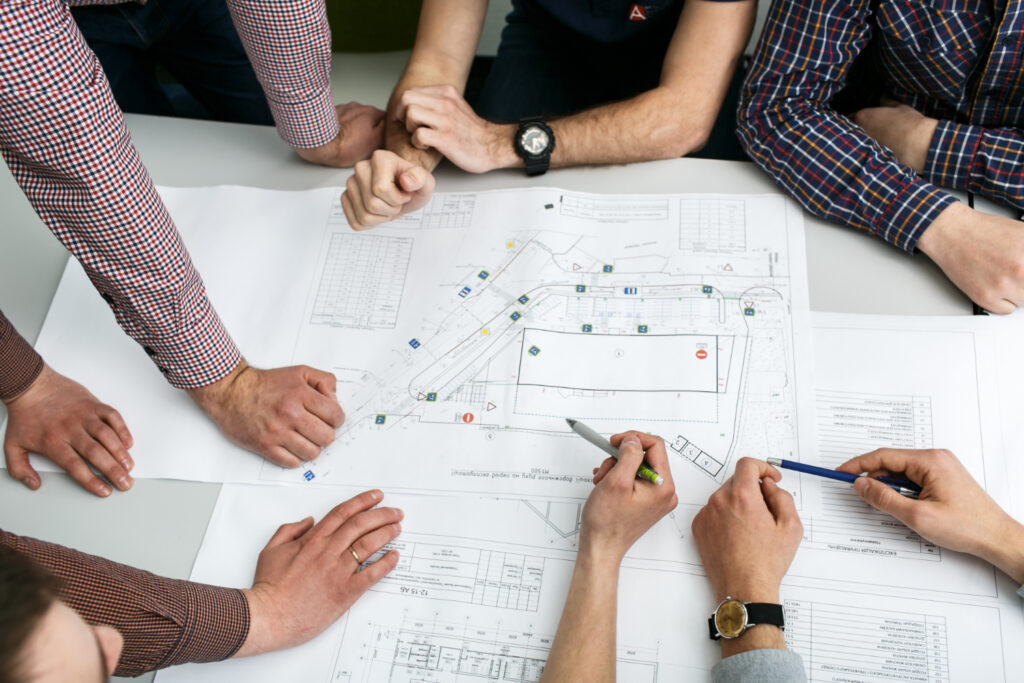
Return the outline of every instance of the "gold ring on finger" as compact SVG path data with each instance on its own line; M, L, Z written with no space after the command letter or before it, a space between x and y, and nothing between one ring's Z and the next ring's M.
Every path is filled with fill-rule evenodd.
M353 547L350 546L349 551L355 560L358 566L362 564L362 562Z

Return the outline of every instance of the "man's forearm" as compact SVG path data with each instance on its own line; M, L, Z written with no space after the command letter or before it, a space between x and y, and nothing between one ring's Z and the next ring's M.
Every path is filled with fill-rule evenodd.
M619 560L602 557L600 552L581 546L578 556L570 589L552 648L544 672L543 681L556 681L583 680L595 682L614 681L616 672L615 639Z

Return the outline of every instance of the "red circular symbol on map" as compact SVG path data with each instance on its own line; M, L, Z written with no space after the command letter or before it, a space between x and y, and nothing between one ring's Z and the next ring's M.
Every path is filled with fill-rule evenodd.
M699 359L705 359L708 355L706 350L702 349L699 349L696 353L696 357Z
M471 413L465 413L462 417L462 421L467 424L473 422L475 416Z

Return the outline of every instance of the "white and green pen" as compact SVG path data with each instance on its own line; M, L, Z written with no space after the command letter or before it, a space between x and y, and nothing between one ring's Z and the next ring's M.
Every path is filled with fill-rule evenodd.
M619 459L619 450L610 443L610 442L595 431L581 422L571 419L566 418L566 421L572 430L586 440L604 451L617 460ZM664 483L664 479L645 462L643 462L637 472L637 476L659 486Z

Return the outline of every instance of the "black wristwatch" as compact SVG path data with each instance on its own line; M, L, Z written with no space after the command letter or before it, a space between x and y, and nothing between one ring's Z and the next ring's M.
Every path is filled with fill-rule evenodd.
M709 634L711 639L716 641L721 638L732 639L739 637L750 627L764 624L777 626L784 631L784 611L782 605L767 603L743 603L731 597L727 596L716 608L709 619Z
M543 174L550 168L550 158L555 146L555 139L553 131L544 121L541 116L524 118L520 122L514 140L515 151L525 162L526 171L528 176L534 176Z

